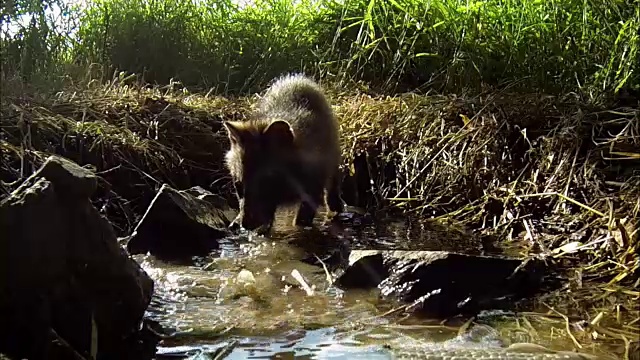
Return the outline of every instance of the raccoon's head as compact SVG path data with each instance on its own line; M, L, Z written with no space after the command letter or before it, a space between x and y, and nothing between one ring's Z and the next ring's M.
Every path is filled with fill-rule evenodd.
M226 155L226 164L230 171L240 202L240 212L242 220L241 226L249 231L266 226L270 226L273 221L277 207L289 190L290 170L288 163L292 153L296 151L294 141L295 136L293 130L288 122L282 120L268 121L253 120L245 122L224 122L232 146Z

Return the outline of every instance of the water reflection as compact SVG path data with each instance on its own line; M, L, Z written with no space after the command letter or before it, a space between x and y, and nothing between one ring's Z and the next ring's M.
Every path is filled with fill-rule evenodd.
M323 329L303 332L299 331L293 331L278 337L260 338L256 337L238 339L230 350L225 352L225 359L231 360L240 359L369 359L393 359L381 346L367 345L363 346L360 342L341 338L335 334L335 329ZM194 359L211 359L223 352L225 348L231 346L231 341L223 341L214 345L188 346L180 346L168 348L160 348L158 352L158 359L183 358Z
M273 234L268 238L247 234L235 235L223 240L219 249L209 256L195 259L192 266L174 265L160 261L150 256L138 256L137 260L156 282L156 290L147 315L177 336L164 342L158 353L158 359L190 358L195 359L212 359L233 340L237 342L227 353L225 359L390 359L390 355L382 346L386 344L405 345L409 342L445 342L454 339L470 342L469 338L456 338L456 330L434 323L429 326L424 319L401 319L382 315L400 304L380 301L378 290L363 291L359 290L342 291L331 284L330 272L347 259L349 249L448 250L467 253L486 253L481 240L461 230L452 230L436 223L415 222L410 219L380 221L374 224L353 226L324 222L320 214L313 229L300 229L291 225L291 210L278 214ZM310 297L291 274L296 269L314 291ZM482 346L499 346L495 336L482 340Z

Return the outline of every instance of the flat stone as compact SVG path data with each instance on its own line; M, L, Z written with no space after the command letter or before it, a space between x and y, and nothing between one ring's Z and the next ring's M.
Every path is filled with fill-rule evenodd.
M508 299L513 300L531 295L540 284L544 268L541 262L499 257L467 255L443 251L395 251L373 250L355 250L350 253L348 267L335 284L345 288L379 288L383 297L393 298L407 303L416 302L415 310L434 316L444 317L464 313L473 312L498 306Z

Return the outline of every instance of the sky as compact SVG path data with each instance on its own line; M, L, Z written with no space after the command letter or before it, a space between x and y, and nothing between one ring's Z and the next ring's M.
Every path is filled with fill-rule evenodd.
M20 18L12 19L12 23L2 23L0 30L0 37L4 39L7 35L12 36L16 34L21 27L28 25L31 19L31 16L21 16ZM61 21L64 19L61 15L61 9L57 5L46 10L46 16L54 21L59 27L62 25L68 25L68 21ZM61 0L68 5L78 5L81 7L85 7L91 0ZM254 0L231 0L241 7L251 4ZM63 29L71 35L75 32L75 28ZM296 2L298 0L291 0L292 2ZM192 0L195 1L202 1L200 0ZM1 1L8 1L6 0L0 0Z
M12 23L2 23L2 31L1 35L4 39L7 35L11 36L15 35L20 28L29 24L32 16L22 16L12 19ZM55 23L59 25L63 24L60 6L55 5L44 12L48 18L54 19ZM82 7L86 5L86 0L65 0L63 2L69 5L79 5Z
M1 37L4 38L8 35L11 36L15 35L21 27L28 25L31 19L31 16L22 16L16 19L12 19L12 22L8 24L4 23L1 24ZM54 20L57 25L63 24L60 7L56 5L46 11L47 16ZM69 5L80 5L80 7L85 7L90 0L63 0L63 2ZM253 1L251 0L232 0L236 3L241 6L249 4ZM68 29L72 34L74 29ZM193 0L198 1L200 0Z

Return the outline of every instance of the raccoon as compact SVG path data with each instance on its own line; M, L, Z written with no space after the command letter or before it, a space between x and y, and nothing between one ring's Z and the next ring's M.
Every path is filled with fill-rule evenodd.
M230 141L230 148L225 156L225 162L233 180L241 210L231 226L235 228L239 225L248 230L267 232L271 229L278 206L300 204L293 224L300 226L311 226L319 205L326 205L331 212L342 212L344 205L340 192L339 168L341 157L337 120L321 87L309 77L299 74L289 74L275 80L257 104L257 109L248 121L231 121L223 123Z

